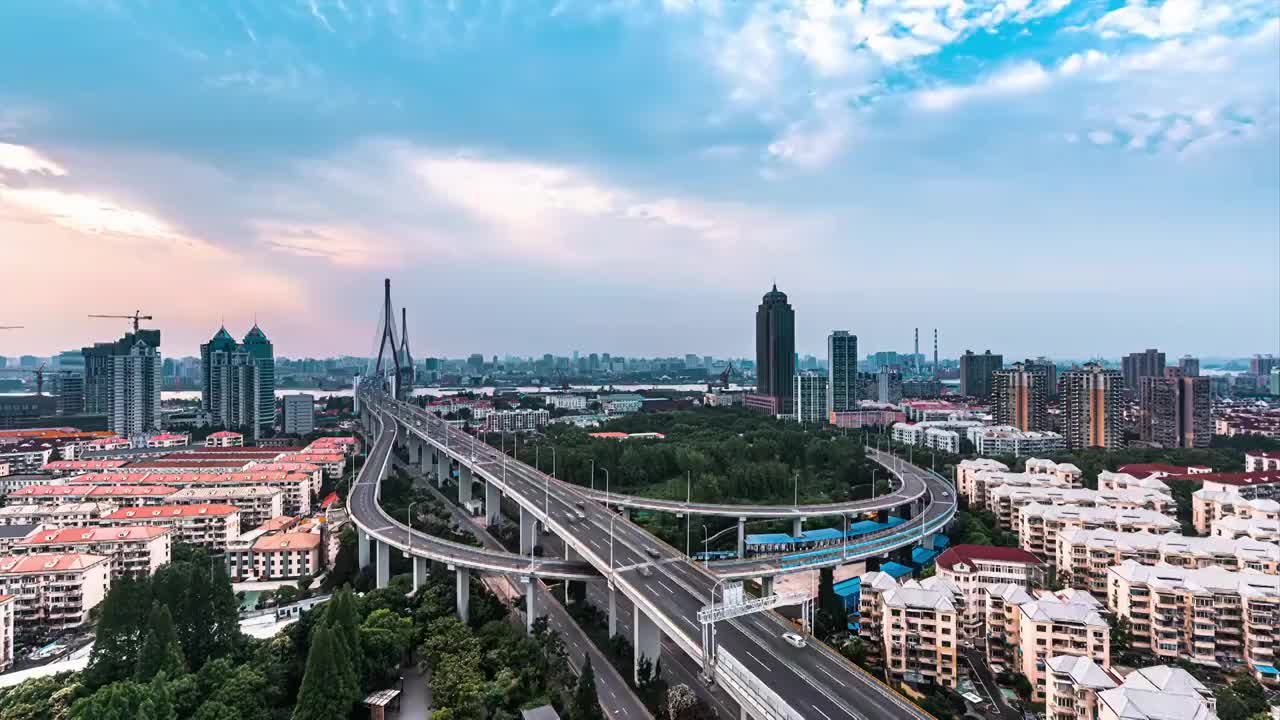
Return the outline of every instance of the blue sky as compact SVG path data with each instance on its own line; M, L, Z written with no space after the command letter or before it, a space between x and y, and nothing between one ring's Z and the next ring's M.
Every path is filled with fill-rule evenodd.
M943 355L988 348L1011 355L1111 356L1146 347L1208 355L1280 352L1280 21L1276 3L1259 0L1132 2L943 0L759 3L683 0L453 2L282 0L170 3L86 1L0 3L0 240L14 280L0 290L0 323L29 325L5 351L52 352L115 332L83 314L141 309L157 315L170 354L188 354L223 321L242 333L256 315L285 355L363 353L372 345L382 277L390 276L419 355L591 350L625 354L750 354L754 305L775 278L797 308L800 350L817 352L831 328L852 329L868 349L907 348L913 327L940 328Z

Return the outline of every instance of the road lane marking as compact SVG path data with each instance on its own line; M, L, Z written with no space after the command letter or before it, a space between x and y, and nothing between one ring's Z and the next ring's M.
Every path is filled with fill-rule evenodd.
M766 671L772 672L771 668L752 653L748 650L744 650L744 652L763 667L764 667Z
M815 711L822 715L822 716L828 720L832 720L830 716L815 705L811 705Z

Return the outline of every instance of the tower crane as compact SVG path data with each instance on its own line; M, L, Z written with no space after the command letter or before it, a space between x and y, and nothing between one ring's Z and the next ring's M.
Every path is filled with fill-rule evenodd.
M96 318L121 319L131 320L135 335L139 330L141 320L150 320L155 319L150 315L142 315L140 310L135 310L135 314L129 315L91 314L87 317Z
M43 395L43 384L46 373L66 374L70 371L52 370L46 371L46 363L42 363L39 367L34 369L26 368L8 368L0 369L0 373L15 374L30 374L35 376L37 395Z

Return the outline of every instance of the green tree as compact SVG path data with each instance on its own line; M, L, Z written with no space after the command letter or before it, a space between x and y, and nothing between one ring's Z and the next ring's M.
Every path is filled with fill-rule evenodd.
M172 705L166 705L162 698L155 697L152 686L140 684L132 681L120 681L101 687L91 695L75 702L69 713L70 720L175 720Z
M336 631L327 626L319 626L314 633L302 684L292 716L292 720L343 720L349 716L353 705L358 699L359 690L351 680L350 662L339 656L341 645L336 639Z
M603 720L604 716L599 704L594 671L589 655L585 660L568 713L569 720Z
M140 682L145 682L160 673L164 673L169 677L177 677L185 672L185 660L173 626L172 617L168 607L153 602L150 616L149 627L138 659L135 677Z
M355 607L355 596L349 588L336 592L326 605L326 623L333 630L338 648L342 657L348 660L352 679L359 688L365 677L365 666L361 639L359 615Z
M1231 683L1231 689L1241 701L1250 716L1268 710L1269 704L1265 690L1259 681L1250 676L1244 676Z
M133 677L137 668L137 655L145 636L149 610L152 606L151 587L148 580L124 576L114 582L106 596L101 602L95 642L84 676L84 684L91 691L114 682Z
M25 681L0 693L0 718L7 720L48 720L67 717L69 709L83 689L79 681L80 675L63 673L58 675L33 678Z
M175 629L186 659L192 671L198 671L207 661L230 654L240 641L238 606L222 563L212 558L201 548L183 554L188 558L162 567L154 574L152 581L155 599L168 607L172 615Z
M1108 619L1110 626L1110 645L1113 656L1120 658L1127 656L1131 650L1132 638L1131 624L1127 617L1119 615L1113 615Z
M242 718L235 709L220 702L211 700L202 704L194 715L192 720L242 720Z
M1243 700L1229 687L1222 687L1217 690L1215 694L1217 702L1217 713L1220 720L1249 720L1248 708Z

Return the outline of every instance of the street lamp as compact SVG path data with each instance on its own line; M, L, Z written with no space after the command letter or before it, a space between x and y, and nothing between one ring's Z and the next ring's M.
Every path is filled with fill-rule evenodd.
M687 470L687 487L685 513L686 525L686 554L691 560L690 545L691 519L690 509L691 501L691 470Z
M710 559L709 552L709 538L706 524L704 522L701 526L704 533L704 563L709 563Z
M590 460L590 468L591 466L590 475L590 486L593 492L595 490L594 483L595 461L593 456Z

